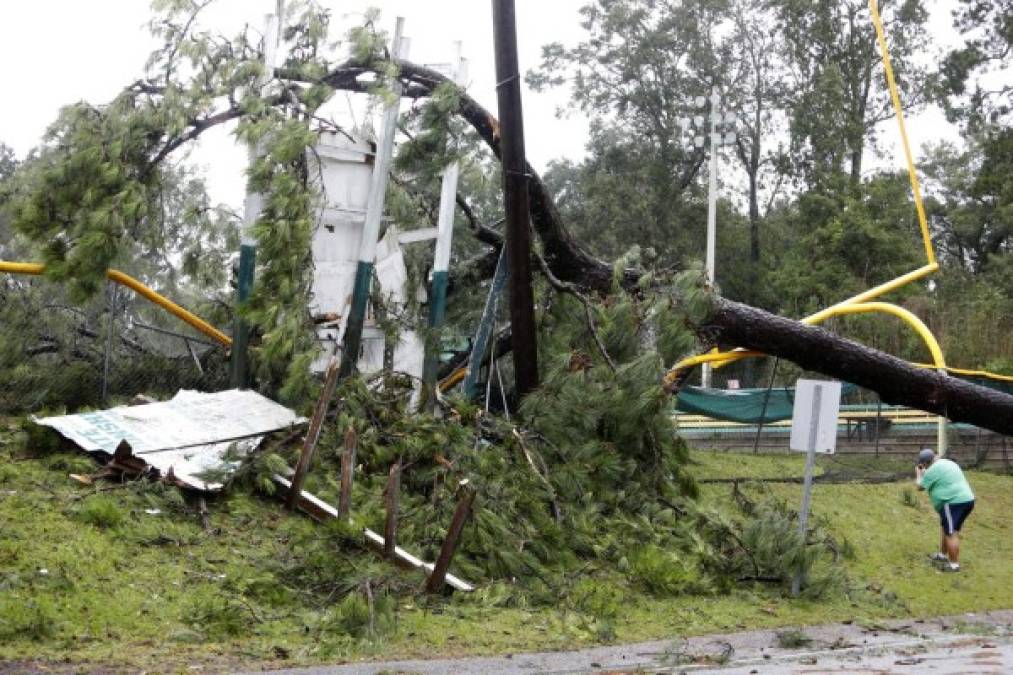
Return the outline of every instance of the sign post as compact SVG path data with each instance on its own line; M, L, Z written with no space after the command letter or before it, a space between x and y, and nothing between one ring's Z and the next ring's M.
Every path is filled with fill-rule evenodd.
M833 454L835 450L841 389L841 382L808 380L800 379L796 383L791 432L789 446L791 450L806 452L802 503L799 515L799 528L803 546L806 540L816 453ZM803 579L801 570L795 573L792 585L792 595L798 597Z

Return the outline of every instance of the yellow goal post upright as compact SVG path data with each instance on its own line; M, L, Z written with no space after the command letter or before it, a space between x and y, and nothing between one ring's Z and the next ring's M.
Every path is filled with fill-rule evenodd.
M917 175L906 129L905 120L877 0L869 0L869 7L879 46L889 92L898 125L927 262L924 266L879 285L804 318L799 322L809 325L815 325L831 317L859 313L886 313L898 317L915 330L926 344L933 358L932 366L942 377L949 374L939 343L926 325L911 312L891 303L872 301L885 294L926 277L939 269L932 243ZM716 369L741 359L764 355L760 352L737 349L727 352L713 350L708 353L686 358L674 365L665 376L666 384L673 381L687 368L708 362ZM946 416L940 415L938 419L937 445L940 454L946 454Z

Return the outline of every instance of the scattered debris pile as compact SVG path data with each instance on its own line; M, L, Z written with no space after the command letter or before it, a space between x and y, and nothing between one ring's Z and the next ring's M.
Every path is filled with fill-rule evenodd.
M674 326L686 326L663 297L625 295L589 305L565 293L554 297L545 313L542 343L545 368L542 386L508 414L492 414L464 398L440 400L437 415L420 411L414 400L415 378L386 371L368 378L347 378L325 397L306 432L298 415L249 391L197 396L186 391L168 402L40 420L104 460L125 461L127 442L131 457L191 488L222 487L289 496L297 459L305 456L300 488L289 502L325 524L288 543L292 555L273 572L279 583L313 590L313 596L367 603L421 592L422 584L391 569L377 574L371 547L393 563L425 570L429 592L477 587L473 601L497 606L541 604L561 607L599 639L610 639L621 599L633 589L661 596L726 593L740 584L759 584L771 593L786 592L796 571L803 569L809 598L840 591L847 581L836 558L845 547L814 526L806 539L798 534L794 512L744 485L739 516L716 513L699 505L686 447L669 420L671 400L659 385L666 359L647 344L675 350L687 340ZM182 428L199 416L201 432Z

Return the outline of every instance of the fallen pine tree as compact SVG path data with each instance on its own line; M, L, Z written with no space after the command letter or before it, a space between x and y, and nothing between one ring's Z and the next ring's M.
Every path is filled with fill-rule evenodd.
M876 392L885 403L907 406L942 415L956 422L964 422L1002 434L1013 435L1013 396L932 370L916 366L899 358L837 335L823 328L808 325L714 295L708 298L708 309L694 320L694 329L706 343L756 350L791 361L805 369L855 384Z

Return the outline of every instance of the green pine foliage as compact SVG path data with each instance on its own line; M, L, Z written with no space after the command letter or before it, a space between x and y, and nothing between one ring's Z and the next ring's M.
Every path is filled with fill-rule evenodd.
M264 207L254 229L258 244L258 282L248 306L239 310L261 331L262 341L255 353L260 386L267 391L277 391L282 399L289 402L301 402L308 399L313 388L308 369L318 350L308 309L312 270L311 243L316 224L316 199L306 185L306 151L316 143L316 134L300 121L268 118L240 126L240 137L264 149L249 171L249 189L264 195Z
M112 497L101 495L97 495L86 500L78 514L79 518L84 522L100 528L114 528L120 525L124 520L124 515L117 501Z
M796 569L805 571L807 593L814 598L841 590L840 576L821 533L802 544L793 512L765 504L733 518L713 513L698 503L685 445L669 421L670 400L659 385L665 365L648 340L662 324L671 326L673 344L687 340L674 332L688 330L682 307L707 302L696 273L679 279L680 292L694 298L683 306L665 288L592 300L591 312L616 371L600 353L580 301L570 295L546 294L540 344L545 372L542 386L528 397L510 419L485 413L469 402L453 398L444 408L442 419L418 413L412 403L412 379L397 374L350 380L338 387L338 416L327 429L304 487L332 504L338 501L342 439L349 426L357 433L357 457L351 523L332 523L294 535L292 556L270 572L287 583L344 599L328 620L335 630L365 636L367 587L374 596L373 631L383 622L377 598L417 593L418 585L362 551L361 527L383 532L385 516L384 492L390 467L400 460L398 543L424 559L436 559L464 485L477 494L451 571L483 588L472 601L492 606L560 606L560 630L605 641L613 635L617 598L632 590L662 597L723 594L740 584L774 579L786 591ZM264 475L296 460L292 449L259 459L247 473L247 484L264 485Z

